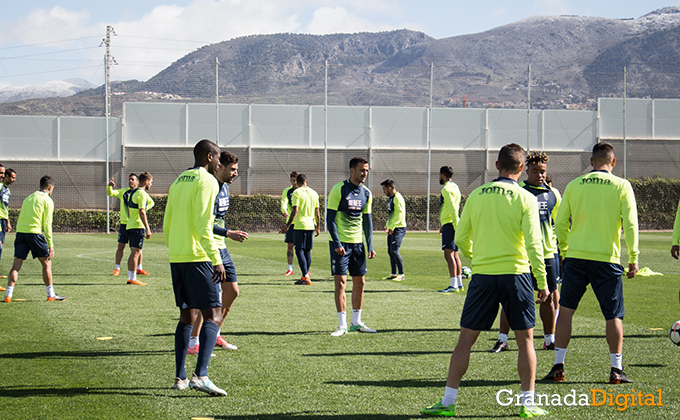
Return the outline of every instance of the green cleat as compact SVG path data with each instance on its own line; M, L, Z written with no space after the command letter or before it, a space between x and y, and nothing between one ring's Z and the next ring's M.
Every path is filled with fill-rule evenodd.
M357 325L351 324L353 325L350 325L349 331L353 331L367 333L376 333L377 331L368 327L363 324L359 324Z
M427 407L422 410L422 414L436 416L445 416L450 417L455 416L455 403L448 406L443 406L441 399L439 402L431 406Z
M525 418L535 417L547 415L548 413L547 411L542 409L539 407L534 405L533 407L522 406L520 412L520 417Z

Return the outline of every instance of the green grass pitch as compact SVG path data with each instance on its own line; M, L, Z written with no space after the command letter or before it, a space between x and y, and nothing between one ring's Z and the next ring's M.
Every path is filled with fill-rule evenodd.
M369 261L363 320L379 333L329 337L337 325L326 235L316 238L313 254L311 286L293 286L298 276L287 279L283 235L254 233L246 243L227 242L237 268L241 293L223 327L223 336L240 348L233 352L216 349L208 370L212 380L230 394L224 398L214 398L189 390L170 390L174 377L173 337L178 315L173 299L167 253L162 235L155 235L144 245L144 268L153 275L143 278L149 286L127 286L125 276L111 277L117 236L96 234L60 234L55 236L54 280L56 293L68 296L65 302L46 302L38 261L26 260L14 293L15 302L0 305L0 419L187 419L198 417L247 420L264 419L421 419L420 409L439 400L443 394L450 354L457 340L460 315L466 294L443 295L436 292L449 284L447 272L437 233L407 233L402 249L407 280L399 283L381 279L390 273L384 233L375 234L376 259ZM662 393L662 406L596 406L555 406L547 408L554 419L619 418L654 419L679 417L680 384L676 379L680 349L668 340L668 328L679 318L680 263L669 256L671 233L642 233L640 265L665 275L624 280L626 307L624 326L624 368L635 384L608 385L609 359L603 320L591 290L577 312L566 364L567 382L558 384L537 382L538 394L592 394L594 389L610 395ZM463 380L456 409L461 418L518 417L519 407L498 405L495 397L503 388L519 394L516 346L511 336L511 351L497 355L486 352L497 339L497 329L482 333L473 350L470 368ZM537 376L542 378L552 366L553 353L539 349ZM11 264L14 235L8 235L0 270L5 275ZM542 345L542 326L539 319L536 330L536 349ZM192 373L196 356L188 356L187 371ZM104 336L113 337L108 342L95 339Z

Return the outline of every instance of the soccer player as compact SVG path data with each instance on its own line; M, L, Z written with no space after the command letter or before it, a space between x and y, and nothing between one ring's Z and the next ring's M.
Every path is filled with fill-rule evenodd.
M561 196L546 184L545 179L549 157L544 152L533 152L527 157L526 164L527 180L520 183L523 188L533 194L538 202L543 246L548 288L550 295L547 300L539 305L539 311L544 331L544 340L543 349L554 350L555 330L555 308L553 304L554 295L558 295L557 284L557 268L559 261L557 254L557 244L555 240L553 229L553 222L558 210ZM498 340L490 352L495 353L508 350L508 338L509 326L505 312L501 310L500 331Z
M123 257L125 246L129 243L129 238L127 232L128 213L129 213L124 197L128 191L136 189L140 183L137 175L131 172L128 179L128 183L129 187L115 190L113 189L116 185L112 177L107 186L107 195L120 199L120 208L119 213L120 223L118 237L118 245L115 258L115 266L112 276L120 276L120 265ZM140 252L139 259L139 264L142 265L142 252ZM138 274L143 274L138 270Z
M679 201L674 224L672 236L671 256L677 260L680 255L680 203ZM680 299L680 292L679 294L679 301Z
M241 242L248 238L248 233L238 230L226 229L224 218L229 207L229 186L238 175L238 157L233 153L223 150L220 155L220 166L214 174L220 185L220 189L214 204L214 214L215 218L213 227L214 239L219 250L226 275L225 281L221 284L222 294L222 319L218 324L220 331L224 321L239 293L236 270L232 259L227 249L225 237ZM200 347L200 333L203 317L199 311L193 324L189 347L188 354L198 354ZM227 342L218 332L215 346L227 350L237 350L237 346Z
M611 173L616 163L614 149L610 144L603 142L594 145L591 159L592 171L573 180L566 187L555 222L555 229L561 254L564 258L563 264L560 312L556 326L555 358L554 365L544 380L563 381L565 377L564 362L571 335L573 316L583 295L590 284L598 300L606 322L606 337L610 353L611 368L609 382L615 384L633 382L623 372L622 362L623 318L625 314L622 282L623 268L620 264L620 231L623 226L624 238L628 247L628 278L633 278L638 270L639 240L636 202L630 182Z
M18 273L30 250L34 259L38 258L42 266L42 275L47 293L47 301L63 301L66 297L55 295L51 267L51 261L54 257L54 252L52 232L52 223L54 204L51 198L54 188L54 180L49 176L43 176L40 180L40 190L28 196L23 202L17 222L15 242L14 241L15 255L13 265L9 273L8 284L4 302L11 302L15 285L18 279Z
M442 248L448 266L450 277L450 286L438 292L447 294L451 293L464 291L462 279L462 268L455 239L455 232L459 219L459 211L461 195L459 188L452 180L453 170L450 166L441 166L439 174L439 181L442 186L440 198L440 234L442 238Z
M474 190L469 196L463 210L456 234L456 240L462 253L471 258L473 274L461 317L459 340L452 354L447 382L443 399L422 411L427 415L455 416L455 405L461 380L468 369L471 351L481 331L490 329L497 314L499 302L505 310L517 338L518 348L518 369L521 385L521 418L548 414L534 404L534 385L536 365L536 357L533 345L533 328L535 324L535 308L531 272L536 276L538 287L538 298L542 303L548 296L538 211L535 197L517 184L524 166L525 152L518 144L509 144L500 149L496 166L500 173L498 178Z
M348 333L346 314L346 301L345 290L348 270L353 282L352 297L352 318L349 330L368 333L375 333L376 331L364 325L361 319L365 282L366 266L366 257L371 260L376 255L372 243L372 223L371 212L372 196L370 190L363 185L369 170L369 165L367 160L361 157L356 157L349 160L350 178L337 184L332 188L328 198L327 221L330 238L329 245L330 249L331 271L334 277L335 287L335 300L339 323L338 328L330 336L340 336ZM362 229L366 240L365 248L362 239Z
M0 257L1 255L6 233L11 232L11 224L9 218L9 202L11 193L8 187L16 181L16 172L12 169L6 169L2 166L0 173L0 179L2 179L2 183L0 183ZM0 274L0 278L6 278L8 277ZM6 288L0 287L0 291Z
M176 305L180 308L180 317L175 334L175 349L176 377L172 388L182 390L188 387L217 396L225 396L226 392L214 385L207 375L208 365L219 331L219 325L222 315L219 284L227 279L219 250L213 238L214 214L214 204L219 191L218 182L213 175L219 167L220 148L210 140L201 140L194 147L194 167L186 170L171 185L167 201L163 225L165 240L168 245L172 279ZM204 344L199 350L195 372L189 381L185 369L185 362L193 323L198 309L204 318L200 334L200 341Z
M139 186L126 192L124 198L128 211L127 233L131 252L128 261L128 279L127 284L138 285L146 285L146 283L139 281L136 276L140 266L140 257L142 250L144 239L148 239L152 236L148 221L146 211L153 206L153 202L147 192L152 184L153 178L148 172L144 172L139 175Z
M297 186L296 182L298 174L298 172L294 171L290 175L290 179L291 185L283 190L281 200L281 211L284 215L284 219L287 221L292 210L291 201L292 195ZM287 257L288 269L284 275L289 276L294 274L293 269L294 245L294 226L292 226L286 230L285 235L284 242L287 243Z
M296 181L297 188L293 192L290 202L292 208L286 225L281 229L281 233L285 233L294 226L294 238L295 250L302 275L301 279L295 282L296 285L311 285L311 281L309 271L311 264L311 251L313 248L313 237L319 236L320 230L319 196L314 190L308 187L308 181L306 175L302 174L298 174Z
M385 231L388 234L387 239L387 246L390 259L391 269L391 275L385 279L397 281L405 280L403 264L403 260L399 252L402 242L406 232L405 211L405 202L402 195L396 191L395 181L388 179L381 183L384 193L388 198L388 218L386 222Z

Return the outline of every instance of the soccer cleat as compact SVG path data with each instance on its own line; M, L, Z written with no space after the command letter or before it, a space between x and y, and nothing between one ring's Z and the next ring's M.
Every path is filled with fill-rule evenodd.
M128 279L127 284L136 285L144 286L148 284L143 282L136 280L129 280Z
M332 334L331 332L331 336L337 337L348 333L347 328L341 327L339 326Z
M498 353L509 350L508 344L498 340L495 344L491 350L488 351L491 353Z
M392 274L384 278L384 280L392 280L397 278L398 276L396 274Z
M189 383L190 388L203 392L207 393L213 396L226 396L227 394L225 391L215 386L210 380L207 376L200 377L193 373L191 379Z
M146 271L142 269L138 269L136 272L137 275L147 275L147 276L151 274Z
M120 274L120 269L114 269L113 273L111 274L114 276L119 276Z
M442 405L442 399L439 402L431 406L427 407L422 410L422 414L430 415L435 416L445 416L450 417L455 416L455 403L447 406Z
M289 270L283 275L286 276L290 276L294 274L293 270Z
M215 346L227 350L237 350L237 346L234 345L227 342L220 336L218 336L216 342Z
M550 343L552 344L546 345L544 341L543 345L543 349L546 350L555 350L555 344L554 342Z
M403 274L397 276L392 279L394 281L398 281L398 282L406 280L405 279L405 275Z
M634 381L627 377L625 373L621 370L617 368L612 367L611 369L609 382L610 384L633 383L633 382Z
M5 275L0 275L0 279L5 279L8 277Z
M49 296L47 297L47 301L62 301L66 299L66 297L65 296L61 296L55 295L53 296Z
M462 292L466 289L463 288L465 287L461 285L457 290L457 292Z
M310 278L308 277L302 277L302 278L294 283L294 284L299 285L310 285L312 284Z
M175 378L173 387L171 388L178 390L183 390L189 387L189 378L185 379Z
M448 287L444 289L439 291L439 292L444 294L457 293L460 291L459 289L452 286L448 286Z
M13 299L9 296L7 296L4 298L4 302L6 303L10 303L12 300Z
M197 355L199 350L199 346L198 344L192 347L188 348L187 354L193 355Z
M565 379L564 365L561 363L557 364L555 364L550 371L543 379L544 380L560 381L564 381Z
M547 415L548 413L547 411L542 409L539 407L534 405L534 406L529 407L525 406L522 406L520 410L520 417L525 418L535 417Z
M6 291L6 288L1 286L0 287L0 291Z
M367 327L363 324L360 324L356 325L352 324L353 325L350 325L349 331L354 331L368 333L376 333L377 331L373 329Z

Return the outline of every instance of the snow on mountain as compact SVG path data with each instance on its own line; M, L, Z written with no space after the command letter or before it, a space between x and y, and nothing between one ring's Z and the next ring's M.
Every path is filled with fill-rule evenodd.
M83 79L76 78L59 81L52 81L37 85L19 86L13 86L0 88L0 102L14 102L28 99L70 96L83 90L97 86Z

